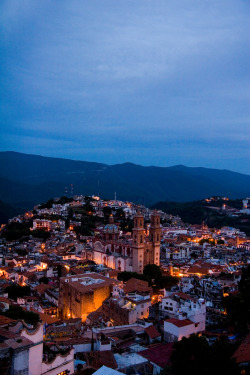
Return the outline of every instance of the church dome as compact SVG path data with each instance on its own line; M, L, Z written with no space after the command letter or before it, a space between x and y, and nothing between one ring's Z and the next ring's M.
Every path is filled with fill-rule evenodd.
M118 229L117 225L113 224L112 224L108 223L110 224L105 225L104 230L107 232L117 232L118 230Z

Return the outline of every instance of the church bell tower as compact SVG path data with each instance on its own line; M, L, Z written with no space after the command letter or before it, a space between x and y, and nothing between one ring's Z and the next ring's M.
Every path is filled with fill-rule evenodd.
M143 273L144 259L145 237L144 220L144 216L140 213L138 212L134 217L133 239L133 243L132 247L133 253L133 260L132 262L133 272L142 273Z
M156 210L152 212L151 218L151 222L149 232L149 237L152 244L153 252L154 264L158 265L159 267L160 263L160 248L161 232L160 215Z

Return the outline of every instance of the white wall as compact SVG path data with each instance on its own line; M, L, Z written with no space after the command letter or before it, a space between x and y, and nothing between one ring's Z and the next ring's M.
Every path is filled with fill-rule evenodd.
M14 362L13 366L14 370L14 375L19 373L19 372L23 371L24 374L28 374L29 358L29 350L27 349L23 349L25 350L17 351L17 349L14 353Z
M30 348L29 353L29 375L41 375L42 371L43 348L43 325L42 323L34 334L30 334L25 329L21 331L20 335L25 337L36 344L36 345Z
M195 323L181 327L178 327L173 324L166 321L164 321L164 336L166 339L166 335L172 335L176 337L178 341L182 339L182 337L189 337L191 334L198 333L201 331L199 323L196 328Z
M73 345L75 353L82 352L90 352L91 350L91 343L86 343L82 344L79 344Z

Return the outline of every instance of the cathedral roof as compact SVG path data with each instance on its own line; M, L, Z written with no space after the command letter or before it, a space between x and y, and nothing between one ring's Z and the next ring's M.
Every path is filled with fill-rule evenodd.
M106 226L105 224L104 231L109 232L118 232L118 226L114 224L107 224Z

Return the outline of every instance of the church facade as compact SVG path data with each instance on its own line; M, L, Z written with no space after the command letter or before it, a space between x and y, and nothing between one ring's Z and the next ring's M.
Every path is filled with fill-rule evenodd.
M149 229L147 234L144 225L144 218L141 213L137 213L134 218L134 225L131 237L125 240L120 238L120 233L118 227L114 224L112 216L109 223L105 227L101 238L93 238L84 249L82 253L83 259L87 259L95 261L98 264L103 264L108 267L121 271L125 271L143 273L144 267L148 264L160 265L160 247L161 233L160 216L158 212L154 211L151 216L151 221Z

